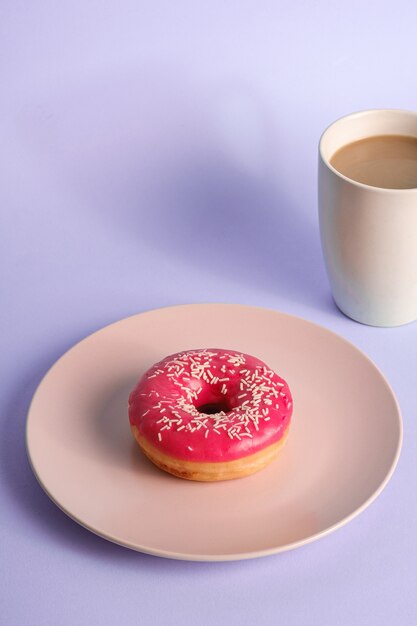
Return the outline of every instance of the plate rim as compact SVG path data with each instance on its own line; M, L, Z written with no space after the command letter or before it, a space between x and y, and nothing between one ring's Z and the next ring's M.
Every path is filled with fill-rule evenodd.
M393 388L384 374L372 359L360 348L340 334L322 325L302 317L267 307L237 303L209 302L170 305L142 311L111 322L87 335L68 348L46 371L32 396L26 416L25 433L25 446L30 467L40 487L55 505L72 520L95 535L112 543L137 552L168 559L198 562L219 562L248 560L283 553L312 543L328 535L341 528L358 516L376 500L390 481L397 467L403 444L403 420L400 406ZM360 506L343 518L325 529L299 540L281 546L254 551L226 554L191 554L173 551L156 549L136 544L123 540L91 526L72 513L55 498L42 480L38 473L30 451L29 432L29 426L32 410L38 395L52 370L70 353L92 337L114 326L131 319L148 315L163 310L185 308L218 307L226 307L265 311L284 317L296 320L332 335L350 348L357 352L376 370L393 399L396 410L396 415L398 426L398 439L394 456L388 471L378 487Z

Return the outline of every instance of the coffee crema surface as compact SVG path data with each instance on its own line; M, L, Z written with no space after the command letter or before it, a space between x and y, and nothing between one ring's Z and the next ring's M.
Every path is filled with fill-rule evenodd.
M335 152L330 161L331 165L343 175L355 181L375 187L397 189L406 189L417 188L417 137L405 135L378 135L369 137L347 144Z

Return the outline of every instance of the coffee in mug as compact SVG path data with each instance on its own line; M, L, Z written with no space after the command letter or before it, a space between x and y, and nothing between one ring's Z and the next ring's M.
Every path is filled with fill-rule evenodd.
M394 189L406 189L417 188L417 137L404 135L377 135L351 142L337 150L330 160L330 164L343 175L358 182L375 187Z

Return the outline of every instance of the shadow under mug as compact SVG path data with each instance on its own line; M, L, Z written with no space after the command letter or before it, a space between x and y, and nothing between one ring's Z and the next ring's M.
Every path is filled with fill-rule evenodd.
M368 325L389 327L405 324L417 319L417 188L407 189L395 189L374 187L354 181L339 173L329 162L337 150L349 143L374 135L405 135L417 137L417 113L400 110L384 110L380 109L354 113L336 121L325 130L320 140L318 190L320 231L322 247L327 271L334 299L341 311L354 320Z

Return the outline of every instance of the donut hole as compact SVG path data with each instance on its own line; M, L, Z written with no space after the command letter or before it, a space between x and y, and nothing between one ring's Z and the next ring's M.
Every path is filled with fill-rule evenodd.
M230 404L225 400L218 400L220 401L211 402L196 406L197 411L202 414L211 415L222 412L222 411L226 413L230 412L231 408Z

